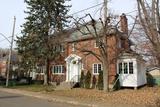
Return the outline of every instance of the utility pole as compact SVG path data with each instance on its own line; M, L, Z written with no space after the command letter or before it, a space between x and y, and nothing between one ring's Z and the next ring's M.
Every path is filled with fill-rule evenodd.
M12 33L12 37L10 47L9 56L8 61L7 72L6 83L6 87L8 87L9 79L9 74L11 66L11 62L12 54L13 43L14 39L15 25L16 21L16 17L14 16L13 29Z
M104 21L108 20L107 19L108 13L108 0L104 0Z

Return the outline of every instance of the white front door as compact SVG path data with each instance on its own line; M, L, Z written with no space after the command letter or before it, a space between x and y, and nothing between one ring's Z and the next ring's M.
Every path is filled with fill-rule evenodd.
M81 72L81 64L82 66L81 61L81 57L78 56L74 54L69 55L65 60L66 62L66 70L67 68L66 73L66 81L68 81L79 82L80 78L79 80Z
M79 64L76 64L70 63L69 72L69 81L71 81L78 82L79 80L79 67L80 69Z

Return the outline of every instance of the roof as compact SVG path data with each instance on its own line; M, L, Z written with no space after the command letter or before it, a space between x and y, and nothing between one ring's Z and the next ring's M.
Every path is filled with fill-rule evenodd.
M145 61L142 57L142 56L133 51L124 51L119 54L119 59L133 58L140 59L138 60Z
M147 68L147 72L149 72L153 70L157 70L155 69L160 70L160 67L153 67L151 68Z
M16 62L18 61L18 56L16 54L12 54L11 61ZM8 59L8 55L4 56L6 57L2 57L1 56L0 61L7 61Z
M97 36L95 36L95 31L90 23L89 23L85 25L83 25L78 29L74 29L70 35L66 40L68 42L73 42L81 40L92 39L93 39ZM117 28L113 26L109 26L109 29L106 29L107 34L111 35L115 35L117 32L120 37L121 35L121 38L125 38L128 36L124 33L120 32ZM96 25L96 29L97 33L102 33L102 27L103 27L101 23L99 22L97 22ZM88 30L89 28L90 32ZM102 36L104 36L103 34Z

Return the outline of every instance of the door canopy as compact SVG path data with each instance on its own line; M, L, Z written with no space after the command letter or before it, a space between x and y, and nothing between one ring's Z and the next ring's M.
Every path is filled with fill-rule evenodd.
M64 60L68 63L76 63L76 64L80 62L81 59L82 58L74 54L72 54L70 55Z

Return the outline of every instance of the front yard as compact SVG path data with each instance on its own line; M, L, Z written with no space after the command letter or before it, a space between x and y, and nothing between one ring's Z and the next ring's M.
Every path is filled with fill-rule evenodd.
M67 97L72 98L77 100L86 101L102 103L120 104L124 104L139 105L155 106L159 104L159 106L156 107L158 107L160 106L160 87L144 87L137 90L129 89L121 89L121 90L108 93L102 91L91 89L85 89L77 88L70 90L59 90L53 91L53 87L45 87L41 85L42 86L37 86L31 85L33 86L27 86L29 87L23 86L13 87L16 88L23 90L38 92L40 92L40 91L45 94L52 96L56 96Z

